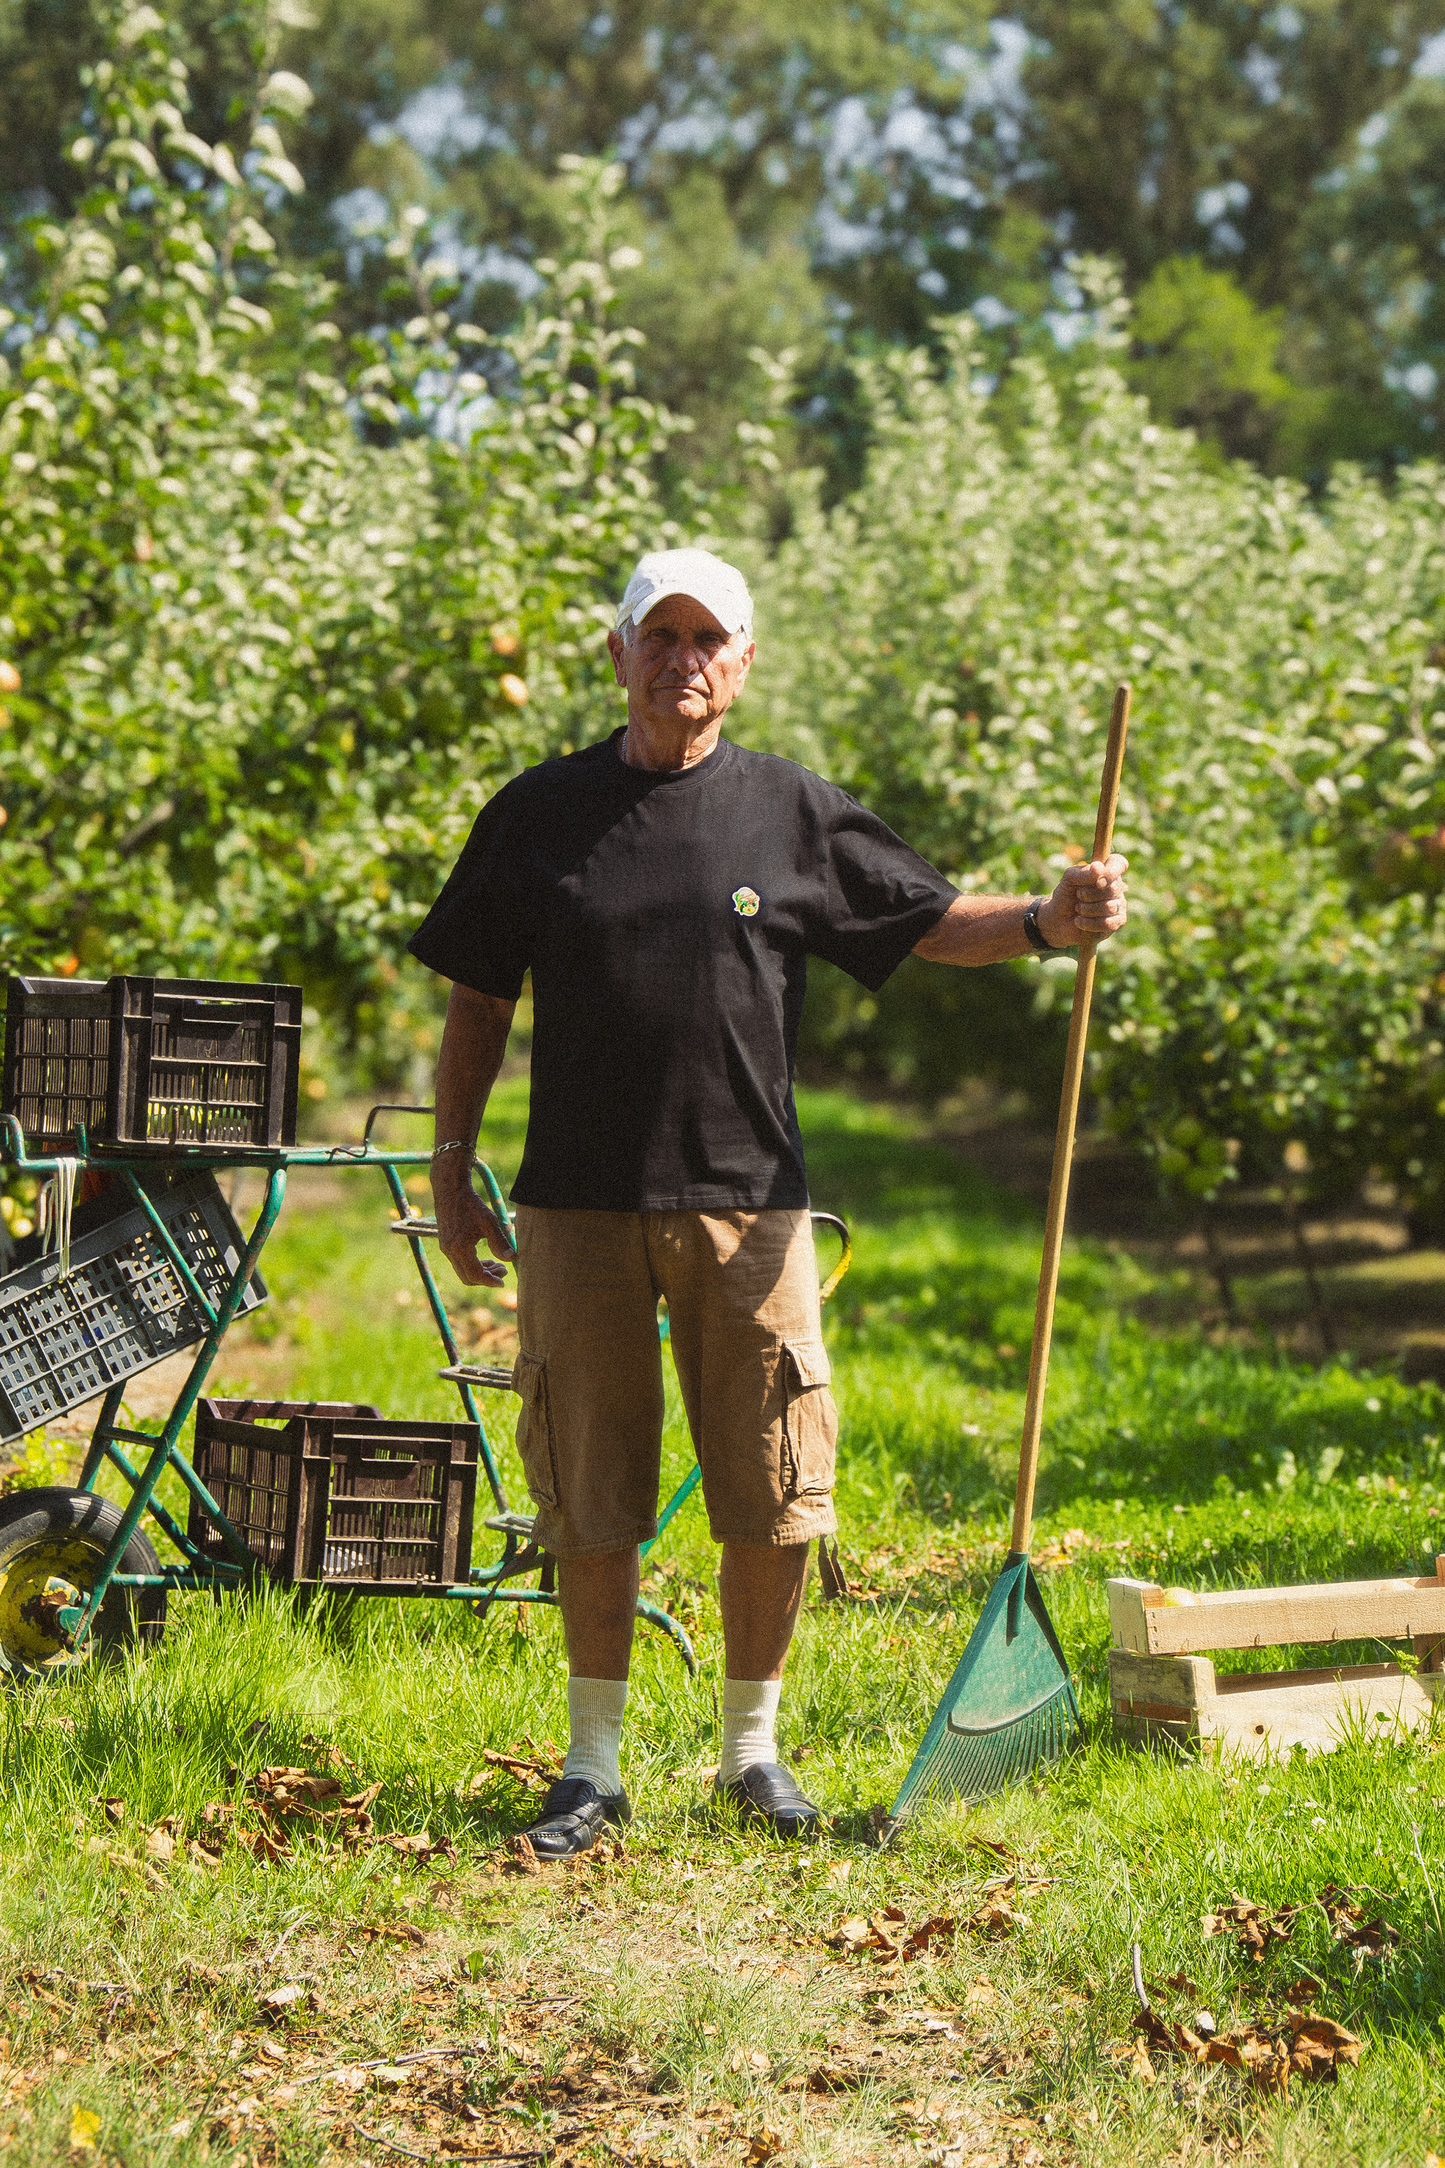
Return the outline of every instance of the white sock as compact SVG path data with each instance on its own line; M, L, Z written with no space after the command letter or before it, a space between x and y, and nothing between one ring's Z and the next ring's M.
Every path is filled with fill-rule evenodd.
M757 1681L725 1679L723 1699L723 1733L719 1781L725 1785L734 1781L751 1765L777 1763L775 1732L781 1689L781 1680Z
M563 1776L588 1779L609 1797L622 1793L619 1754L628 1681L571 1676L568 1682L570 1736Z

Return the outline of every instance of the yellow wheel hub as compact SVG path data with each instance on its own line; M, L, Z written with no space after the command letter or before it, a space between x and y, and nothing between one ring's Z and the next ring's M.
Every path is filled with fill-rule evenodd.
M62 1607L82 1602L94 1585L102 1555L92 1545L71 1535L42 1536L0 1567L0 1663L12 1671L45 1671L71 1667L87 1661L93 1649L94 1627L77 1650L69 1647L59 1628L58 1615Z

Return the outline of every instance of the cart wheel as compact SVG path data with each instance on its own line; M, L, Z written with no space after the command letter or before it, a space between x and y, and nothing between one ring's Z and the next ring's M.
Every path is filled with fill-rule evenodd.
M140 1591L110 1586L91 1630L78 1650L67 1647L55 1616L63 1606L76 1604L94 1587L99 1567L120 1524L121 1512L108 1501L80 1490L48 1487L22 1491L0 1501L0 1672L15 1678L42 1677L88 1664L97 1648L110 1652L132 1640L156 1641L163 1631L167 1596L164 1587ZM160 1561L148 1538L137 1529L122 1557L122 1570L128 1573L158 1573Z

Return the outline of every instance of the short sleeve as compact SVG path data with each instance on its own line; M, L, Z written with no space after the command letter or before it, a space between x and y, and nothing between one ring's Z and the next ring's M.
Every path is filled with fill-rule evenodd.
M495 795L479 813L466 843L436 902L408 944L409 952L430 969L477 992L511 1002L518 998L530 960L531 938L524 898L514 782Z
M833 804L828 808L825 901L808 940L809 951L842 969L876 993L895 969L946 912L960 892L876 816L840 791L828 792Z

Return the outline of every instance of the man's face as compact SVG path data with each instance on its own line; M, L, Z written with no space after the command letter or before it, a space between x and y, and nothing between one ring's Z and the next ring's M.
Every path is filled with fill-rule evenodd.
M677 595L658 601L639 626L629 622L624 633L612 632L607 636L617 683L627 689L630 718L662 728L685 728L691 735L719 720L742 689L756 648L741 629L730 636L706 608L691 597Z

